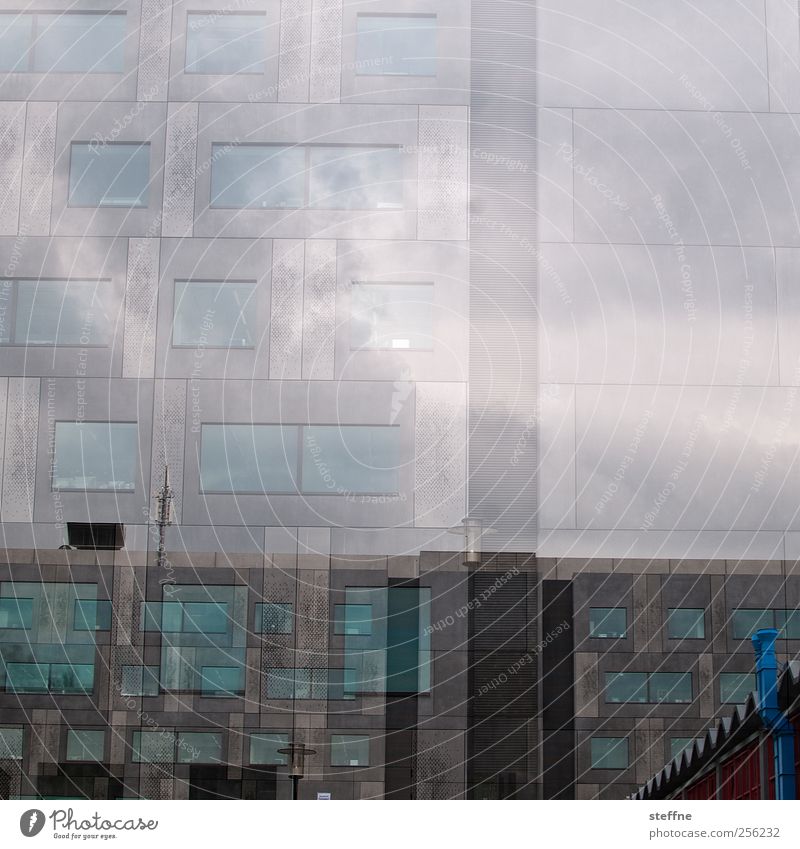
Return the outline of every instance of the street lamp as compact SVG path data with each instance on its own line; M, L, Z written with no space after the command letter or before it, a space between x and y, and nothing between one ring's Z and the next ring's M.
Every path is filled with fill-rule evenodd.
M306 755L314 755L316 751L307 747L301 742L291 742L287 748L279 749L278 753L289 756L290 775L292 782L292 800L298 800L298 788L299 780L304 777L304 764Z

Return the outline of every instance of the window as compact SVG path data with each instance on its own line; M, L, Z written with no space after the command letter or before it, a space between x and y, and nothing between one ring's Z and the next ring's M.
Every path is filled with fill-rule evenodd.
M732 612L732 630L734 639L749 639L757 630L765 628L775 628L779 630L779 638L800 639L800 610L792 609L739 609Z
M107 631L111 629L112 606L110 600L82 599L74 599L74 631Z
M589 615L589 636L595 638L622 638L626 636L627 622L627 608L590 608Z
M435 15L372 15L362 14L357 17L357 56L356 67L359 74L374 75L432 76L436 74L436 30L437 20Z
M201 694L205 696L228 696L232 697L238 695L242 692L241 677L241 668L237 666L202 666L200 671L201 675Z
M124 544L124 529L121 524L107 523L83 523L67 522L68 543L78 549L93 550L120 550Z
M259 74L264 73L265 34L265 16L261 14L233 14L189 13L187 17L185 73L225 75L246 73Z
M369 766L369 737L365 736L337 735L331 735L331 766L341 766L358 767Z
M775 627L781 631L780 636L790 639L800 639L800 609L792 609L788 610L775 610Z
M591 769L626 769L629 765L628 737L618 738L608 738L593 737L590 742L591 754Z
M210 203L212 208L291 209L309 208L330 209L403 209L403 160L399 147L331 146L215 143L212 147Z
M106 347L111 342L111 321L106 292L107 280L8 280L3 282L3 295L7 305L0 321L0 344L88 347Z
M368 636L372 634L372 606L368 604L346 604L334 606L334 634Z
M266 694L269 699L296 699L300 700L311 699L324 700L328 698L328 688L327 669L289 668L268 668L266 676Z
M74 12L55 13L0 13L0 71L47 73L118 73L124 71L124 45L126 18L124 13Z
M668 613L668 639L704 639L705 635L704 624L704 608L669 608Z
M8 662L6 666L6 689L10 692L31 694L36 693L91 694L93 688L94 664L18 662Z
M5 760L21 760L23 755L23 729L12 727L0 727L0 761Z
M73 729L67 731L67 738L66 761L95 761L100 762L104 759L105 743L105 734L103 730Z
M722 673L719 675L720 689L720 701L724 704L741 704L745 703L749 694L756 689L756 679L754 674L750 673Z
M255 342L256 306L256 283L252 281L175 281L175 304L173 324L173 346L196 346L224 348L253 348Z
M302 486L305 493L359 493L390 494L399 491L400 441L400 429L395 427L359 426L309 426L304 428Z
M172 731L159 730L157 731L134 731L132 738L132 760L136 763L173 763L175 756L175 735Z
M148 143L81 143L73 142L71 149L68 206L73 207L114 207L125 208L148 207L147 197L150 175L150 147Z
M255 765L286 765L288 761L286 754L280 754L278 750L289 747L289 735L281 733L259 732L250 734L250 764Z
M290 634L293 630L293 605L289 603L265 603L256 605L255 622L255 632L270 634Z
M159 667L155 666L129 665L122 665L120 693L126 696L159 696Z
M216 602L177 601L173 602L142 602L142 630L170 633L224 634L228 632L230 622L227 602Z
M178 763L220 763L222 759L222 734L205 732L179 732L178 737Z
M433 350L433 284L354 283L351 289L351 308L350 331L352 348Z
M136 423L102 422L88 422L57 422L55 429L55 454L52 485L54 490L99 490L134 491L136 467L138 453L137 434L138 429Z
M212 425L202 425L201 436L201 489L205 492L236 492L243 493L290 492L296 490L295 472L297 461L297 428L277 425L254 425L240 424Z
M0 599L0 629L30 630L32 628L33 612L33 599L28 598L5 597Z
M673 759L679 755L694 742L694 738L670 738L670 758Z
M667 672L649 673L631 672L623 673L609 671L606 675L606 703L688 703L692 701L693 695L691 673L677 673Z

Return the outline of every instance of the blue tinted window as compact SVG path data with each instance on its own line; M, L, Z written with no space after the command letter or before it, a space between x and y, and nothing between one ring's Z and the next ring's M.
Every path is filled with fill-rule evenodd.
M202 666L201 671L201 691L203 695L220 696L233 696L241 694L244 688L242 668L237 666Z
M289 603L264 603L256 605L255 632L271 634L288 634L293 632L293 605Z
M52 663L50 667L50 691L57 693L73 693L78 694L89 693L93 690L94 674L94 664L87 664Z
M175 303L173 333L173 346L198 346L228 348L253 348L256 337L256 283L239 281L214 282L206 281L177 281L175 285Z
M629 766L628 738L594 737L590 740L591 752L591 769L624 769Z
M649 701L655 703L661 702L666 703L690 703L693 697L691 673L658 672L650 674L649 689Z
M279 750L289 746L289 735L281 733L259 732L250 734L250 763L254 765L287 765L287 755L279 753Z
M16 662L8 662L6 666L6 689L11 692L22 693L44 693L48 691L49 666L45 664Z
M755 690L756 686L756 679L754 674L750 673L721 673L719 676L720 688L720 699L721 703L741 704L745 703L749 694Z
M673 759L679 755L694 742L694 738L684 738L670 738L670 757Z
M769 628L774 628L774 614L772 610L766 609L739 609L732 612L732 627L734 639L748 639L760 629Z
M66 761L96 761L100 762L104 759L105 743L105 732L101 730L77 729L69 729L67 735Z
M103 631L111 630L111 616L112 610L110 601L106 600L82 599L76 599L74 605L74 630Z
M619 608L590 608L589 617L589 636L595 638L620 638L625 637L627 625L627 608L617 607Z
M346 635L370 635L372 631L372 607L368 604L347 604L343 605L335 605L334 618L335 616L334 633Z
M189 73L224 75L242 73L264 73L266 17L262 14L241 14L189 13L187 17L185 71Z
M704 622L704 608L673 608L668 610L668 638L673 639L703 639L705 635Z
M55 460L53 466L53 489L78 490L104 490L133 491L135 487L135 478L138 453L138 429L136 423L96 422L57 422L55 429Z
M150 172L150 146L146 143L108 143L104 144L72 143L71 150L69 189L69 207L147 207Z
M619 672L608 672L606 676L606 701L613 703L624 703L628 702L639 703L646 703L648 699L647 688L647 674L636 672L623 673Z
M182 763L219 763L222 759L222 734L214 732L180 732L178 736L177 749L177 762Z
M362 14L357 17L357 56L356 69L359 74L370 75L432 76L436 74L436 63L437 55L436 36L437 18L432 15L372 15Z
M193 632L211 634L219 634L227 632L229 625L228 607L226 603L210 602L188 602L182 602L183 610L183 624L182 631L188 633Z
M4 597L0 599L0 629L7 629L28 630L32 628L33 610L33 599L27 598Z
M143 696L157 696L159 692L159 667L155 666L129 665L122 665L121 676L120 695Z

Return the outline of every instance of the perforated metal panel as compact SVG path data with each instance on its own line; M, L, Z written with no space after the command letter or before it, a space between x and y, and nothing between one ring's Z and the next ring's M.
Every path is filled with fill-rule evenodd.
M281 17L278 100L285 102L307 102L309 98L311 19L311 0L281 0Z
M274 240L273 253L270 340L270 379L299 379L302 375L303 305L304 245L303 240Z
M334 376L335 311L336 303L336 242L331 240L308 240L306 244L305 278L303 312L304 316L303 351L303 362L302 375L304 379L332 380Z
M180 524L182 513L186 395L186 382L181 380L164 380L157 383L154 401L153 436L153 446L151 476L151 493L150 508L154 512L157 503L155 498L163 485L165 463L169 467L170 483L173 494L174 521Z
M140 31L139 62L137 84L137 101L166 101L168 91L170 42L172 7L170 0L143 0Z
M29 235L48 235L50 228L50 211L52 199L53 176L57 117L57 104L44 102L28 103L25 134L25 147L20 208L19 232Z
M8 399L6 421L6 447L3 478L2 521L17 522L31 522L33 518L40 388L40 380L32 378L12 377L8 381Z
M341 61L342 0L313 0L311 56L310 102L335 102L340 99Z
M166 156L164 177L162 236L188 237L192 235L194 216L198 107L197 103L179 104L170 103L169 107L166 132Z
M0 103L0 235L17 235L19 217L20 191L22 174L23 146L25 127L25 103Z
M129 242L127 280L126 284L123 357L123 377L152 377L154 373L155 355L155 330L157 307L159 240L131 238Z

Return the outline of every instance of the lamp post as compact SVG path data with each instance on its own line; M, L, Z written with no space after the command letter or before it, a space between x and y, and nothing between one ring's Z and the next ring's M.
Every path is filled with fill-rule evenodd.
M292 800L298 800L298 788L299 780L304 777L304 765L306 755L314 755L316 751L307 747L301 742L293 742L286 748L279 749L278 752L289 757L290 776L292 780Z

